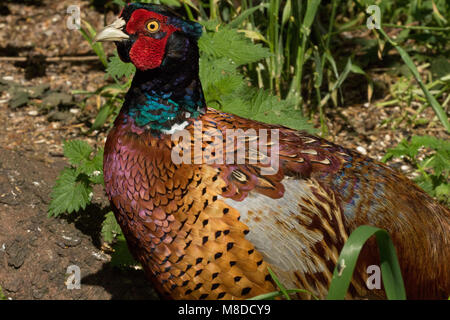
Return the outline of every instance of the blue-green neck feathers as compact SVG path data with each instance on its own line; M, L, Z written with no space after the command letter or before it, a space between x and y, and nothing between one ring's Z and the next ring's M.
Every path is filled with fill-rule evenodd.
M173 100L173 92L166 93L162 92L156 92L153 90L149 93L143 93L146 99L144 103L130 106L128 113L135 121L136 125L143 127L147 127L153 130L170 130L170 127L174 124L179 124L183 122L188 118L197 118L202 110L204 109L204 102L202 92L195 96L191 90L187 90L186 95L180 99Z

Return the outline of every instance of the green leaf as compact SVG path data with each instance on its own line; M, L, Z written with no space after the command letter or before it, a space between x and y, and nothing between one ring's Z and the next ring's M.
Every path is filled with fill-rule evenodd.
M382 158L382 162L385 162L393 157L399 157L406 156L410 158L410 159L414 159L418 153L419 149L422 145L419 141L413 141L409 142L405 139L403 139L396 147L388 149L386 155Z
M103 155L104 151L103 148L100 148L95 155L92 160L90 160L83 162L81 166L80 164L79 171L80 171L88 176L89 176L90 182L94 184L102 184L104 183L103 172Z
M117 236L116 242L113 246L114 252L113 252L110 264L113 266L118 267L125 267L134 266L138 264L134 259L128 248L128 246L125 238L122 233Z
M247 9L243 11L240 15L233 19L228 25L231 28L236 28L240 26L245 20L246 19L256 11L261 9L263 8L267 8L268 6L268 4L261 4Z
M80 32L85 39L89 44L98 57L101 62L106 68L108 64L105 51L104 52L103 46L101 42L95 42L94 44L93 39L95 38L96 32L94 28L86 21L83 20L83 25L84 23L85 28L80 28Z
M448 183L442 183L435 188L436 197L445 203L446 203L450 204L450 184Z
M67 157L70 163L75 166L80 165L83 161L88 160L90 155L93 151L91 147L87 142L80 140L71 140L65 141L63 146L64 152L64 156Z
M109 211L105 216L105 219L102 224L101 234L105 242L110 243L112 243L115 238L122 233L122 231L118 223L117 222L113 212Z
M415 179L414 180L420 188L421 188L430 195L433 196L435 196L435 191L434 186L432 180L428 179L427 179L422 175Z
M216 32L206 32L199 40L198 44L200 49L203 53L216 58L226 58L230 59L238 66L259 61L270 56L270 50L259 44L255 44L253 43L241 33L234 29L227 27L222 27Z
M391 300L406 300L406 294L401 273L396 251L387 231L371 226L364 225L358 227L352 232L341 251L337 264L334 271L327 298L327 300L344 300L361 250L368 239L375 234L379 250L383 284L385 289L387 298Z
M287 300L291 300L288 292L287 291L287 290L278 279L271 269L268 266L268 271L274 281L284 296Z
M101 128L106 122L109 116L113 113L114 109L114 106L110 103L109 102L111 101L107 101L100 109L90 130L96 130Z
M432 168L434 171L435 175L439 176L440 175L446 170L448 171L450 167L450 159L449 154L445 154L444 152L440 151L437 152L437 153L430 157L425 158L422 162L421 160L421 165L425 168Z
M295 99L293 98L282 100L277 97L272 95L267 90L247 88L244 92L241 93L239 100L235 100L236 103L229 103L224 105L223 111L233 113L240 116L258 121L274 124L278 124L299 130L305 130L309 132L314 132L315 130L305 117L301 115L300 110L295 110Z
M319 0L308 0L307 3L307 7L304 19L302 26L302 28L306 29L310 28L314 20L319 6L321 1Z
M411 139L411 144L418 147L425 146L436 150L437 149L440 147L440 143L438 138L431 136L413 136Z
M113 56L109 59L108 64L106 70L107 74L117 81L121 78L124 77L128 79L129 78L134 74L136 70L135 66L131 63L126 63L121 60L118 55L117 51L116 49Z
M237 65L233 63L230 59L224 58L213 58L203 55L200 60L200 66L199 64L200 71L199 73L207 104L212 107L220 108L230 96L235 96L235 93L241 89L245 84L243 76L236 71Z
M48 210L48 216L57 216L63 213L70 213L81 209L85 209L87 204L90 203L92 195L92 189L89 183L89 180L87 176L82 174L78 174L76 170L72 168L65 168L60 173L53 188L51 195L51 201Z

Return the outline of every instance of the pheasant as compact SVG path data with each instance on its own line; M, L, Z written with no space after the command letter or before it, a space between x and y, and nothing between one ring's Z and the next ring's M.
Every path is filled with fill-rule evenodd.
M269 266L286 288L302 288L321 298L325 298L340 251L352 230L361 225L371 225L388 230L396 247L408 298L447 298L450 291L450 212L431 198L411 181L384 164L305 132L249 120L207 107L199 78L199 55L197 41L203 32L200 24L184 20L166 6L134 3L126 5L116 21L97 34L96 41L115 41L120 59L136 65L136 72L122 107L107 138L104 156L104 172L105 188L114 212L126 238L130 251L139 262L161 296L170 299L245 299L277 290L268 270ZM368 242L362 251L349 291L349 298L381 296L381 290L369 291L365 285L367 266L379 263L376 244ZM312 298L306 292L298 298Z

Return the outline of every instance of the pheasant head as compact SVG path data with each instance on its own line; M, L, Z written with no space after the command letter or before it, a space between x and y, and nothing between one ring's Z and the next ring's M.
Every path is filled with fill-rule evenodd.
M187 125L186 118L195 118L201 113L205 112L206 107L198 74L199 69L198 65L199 55L197 41L202 33L202 26L195 22L184 20L170 9L161 5L132 3L126 6L120 14L118 19L97 34L95 41L114 41L121 61L133 63L136 67L136 74L133 80L132 87L126 98L126 107L129 116L133 117L138 126L143 126L155 131L167 132Z

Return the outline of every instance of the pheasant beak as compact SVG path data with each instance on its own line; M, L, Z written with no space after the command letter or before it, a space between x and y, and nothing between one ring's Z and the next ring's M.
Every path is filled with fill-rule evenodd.
M129 39L129 35L128 35L122 31L126 23L124 19L123 18L119 18L111 24L107 26L96 35L94 39L94 43L97 42L115 41L119 41L127 39Z

